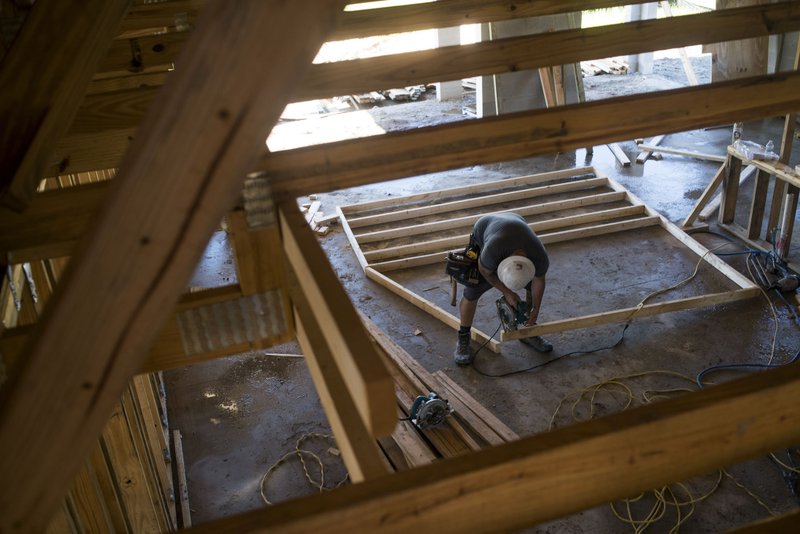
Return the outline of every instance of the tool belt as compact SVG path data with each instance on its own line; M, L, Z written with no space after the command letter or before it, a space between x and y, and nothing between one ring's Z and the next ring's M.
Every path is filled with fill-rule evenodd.
M463 252L448 252L446 259L445 272L448 275L456 282L469 287L474 287L480 284L481 278L478 266L479 248L475 243L471 234L469 243Z

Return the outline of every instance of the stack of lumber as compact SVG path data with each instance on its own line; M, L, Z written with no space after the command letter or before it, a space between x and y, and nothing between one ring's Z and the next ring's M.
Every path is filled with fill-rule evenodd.
M367 318L362 317L370 334L385 354L387 363L395 381L398 404L398 417L400 421L392 436L378 440L380 447L395 470L402 470L430 463L438 459L454 457L468 452L518 439L517 435L496 417L441 371L430 373L410 355ZM433 392L448 401L453 411L441 425L420 430L408 420L402 420L409 416L408 410L417 396L427 394Z
M338 221L339 217L338 213L324 215L321 209L321 201L317 200L315 195L312 195L308 198L312 201L310 203L301 205L300 209L309 225L311 229L320 235L326 235L330 230L330 226Z

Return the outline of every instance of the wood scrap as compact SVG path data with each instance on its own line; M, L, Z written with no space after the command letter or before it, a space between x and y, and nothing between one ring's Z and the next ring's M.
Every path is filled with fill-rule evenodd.
M643 151L640 146L640 152L636 159L636 163L642 164L653 155L653 151L644 150ZM658 135L652 138L651 138L647 145L654 146L658 146L665 136L666 135ZM636 144L639 145L645 144L643 140L636 139Z
M607 145L615 157L623 167L629 167L632 163L625 153L617 143L612 143Z
M305 214L305 218L307 222L311 224L315 215L321 206L321 201L313 201L310 205L308 209Z
M640 150L647 151L654 153L670 154L690 157L698 159L716 162L720 163L724 163L727 157L723 155L708 154L685 150L666 147L641 144L639 146Z

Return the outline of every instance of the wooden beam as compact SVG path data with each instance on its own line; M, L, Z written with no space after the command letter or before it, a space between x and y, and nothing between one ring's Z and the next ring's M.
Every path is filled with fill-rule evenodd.
M428 83L434 81L456 80L478 75L496 74L620 55L629 53L671 48L703 42L714 42L779 33L800 29L800 8L791 2L717 11L669 19L652 20L586 29L576 29L504 39L469 45L444 47L432 50L312 65L306 78L293 96L293 102L368 92L374 90ZM95 115L78 119L83 133L99 133L98 128L113 129L116 120L129 126L135 122L141 106L127 104L118 116L113 107L104 105L101 120ZM123 92L115 97L121 103L147 95L128 95ZM426 10L436 4L424 4ZM169 43L170 47L178 47L177 43Z
M530 327L503 333L501 339L506 341L582 328L586 328L603 325L629 321L638 318L702 307L712 306L749 299L759 295L759 288L751 288L747 289L738 289L733 291L685 298L669 301L621 309L574 318L553 321Z
M109 181L78 186L39 193L34 196L29 208L21 214L0 206L0 253L8 264L22 263L40 259L69 256L77 241L87 230L91 221L95 217L108 193Z
M777 75L619 98L551 109L523 112L474 121L443 125L268 154L254 170L267 172L272 178L275 195L294 198L312 192L316 193L461 167L516 159L660 133L681 131L727 123L732 115L747 120L780 114L800 107L800 73L782 73Z
M800 364L794 364L679 397L545 433L364 483L197 526L197 532L311 532L318 530L347 533L355 530L407 532L445 527L452 532L485 532L501 530L517 530L720 468L800 441L800 413L795 406L800 392ZM695 452L687 456L687 446Z
M489 41L468 45L449 46L430 50L337 62L315 64L308 72L305 80L294 95L294 100L301 101L354 94L439 81L458 80L478 75L500 74L643 52L789 32L800 29L800 7L794 1L714 11L668 19L654 19L583 29L572 29Z
M651 151L642 150L636 157L636 163L642 164L652 155ZM665 136L663 135L658 135L651 138L647 145L654 146L658 146Z
M129 5L131 0L88 0L75 5L55 0L36 2L31 10L12 47L3 59L0 77L0 114L3 118L0 130L0 203L20 211L28 205L44 173L46 163L59 140L66 132L75 115L97 65L108 46Z
M315 237L296 205L279 205L280 227L287 259L303 289L303 293L311 305L311 309L345 382L366 426L375 437L391 434L397 422L395 411L394 387L390 374L375 350L354 308Z
M345 11L332 39L339 40L386 34L456 26L467 24L494 22L512 19L534 17L594 9L598 9L632 4L645 3L640 1L608 0L567 0L563 1L551 0L526 0L510 2L506 0L485 0L478 2L467 0L440 0L436 2L383 8Z
M0 531L42 531L79 469L85 453L101 431L111 409L134 374L142 367L147 351L170 313L206 244L225 212L233 206L244 178L270 129L277 121L293 89L337 18L341 5L339 1L297 0L290 2L245 0L232 3L220 1L208 4L183 58L181 70L176 72L153 107L125 159L93 232L82 241L21 362L20 372L5 384L0 425L0 480ZM52 28L64 26L62 20L41 30L52 35ZM85 40L94 33L84 28L81 37Z
M714 212L719 208L721 201L722 194L719 192L710 200L700 212L698 218L702 221L706 221L713 216ZM755 173L756 167L752 165L749 165L744 168L740 174L739 181L740 186ZM724 175L722 175L723 179Z
M293 301L296 307L295 314L297 337L302 349L323 408L342 454L342 458L352 481L356 483L386 475L390 472L374 438L362 419L358 406L350 391L330 346L323 331L324 325L317 323L313 309L317 305L309 301L304 293L305 287L293 279L291 292ZM391 409L395 411L395 406L392 402ZM396 426L398 418L394 416Z

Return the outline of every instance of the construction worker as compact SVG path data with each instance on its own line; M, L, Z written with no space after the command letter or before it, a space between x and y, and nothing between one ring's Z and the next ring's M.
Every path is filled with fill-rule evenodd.
M475 355L470 346L470 332L479 297L493 287L498 289L515 310L520 300L516 292L525 287L526 299L530 312L525 326L534 326L537 321L545 288L545 276L549 266L549 259L544 246L522 217L512 212L483 216L474 224L471 242L479 248L478 266L481 276L480 283L474 287L465 286L460 304L460 326L457 345L454 355L456 364L464 366L471 364ZM519 340L540 352L549 352L553 348L551 344L539 336Z

